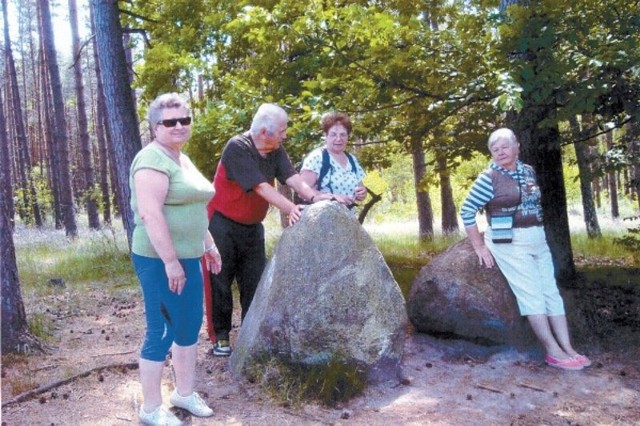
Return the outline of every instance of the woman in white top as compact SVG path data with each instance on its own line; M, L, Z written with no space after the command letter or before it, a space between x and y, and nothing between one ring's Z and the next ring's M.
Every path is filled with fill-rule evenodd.
M354 203L366 199L366 189L362 183L365 173L355 157L345 151L352 128L351 120L347 114L336 112L332 112L324 115L321 122L326 146L315 149L307 155L303 162L300 173L303 179L311 186L322 192L350 197Z

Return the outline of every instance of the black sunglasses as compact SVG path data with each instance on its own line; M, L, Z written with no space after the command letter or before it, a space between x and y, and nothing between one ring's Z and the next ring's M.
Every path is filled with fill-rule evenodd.
M181 117L183 118L179 118L165 119L158 122L157 123L157 124L161 124L165 127L175 127L179 121L182 126L186 126L191 124L191 117Z

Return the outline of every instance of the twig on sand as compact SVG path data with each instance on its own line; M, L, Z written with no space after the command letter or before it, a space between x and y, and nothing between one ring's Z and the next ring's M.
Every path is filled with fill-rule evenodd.
M540 392L546 392L546 390L542 388L536 386L523 382L518 384L518 385L522 387L527 388Z
M58 367L58 364L49 364L35 369L34 372L39 371L51 369Z
M112 356L121 355L125 355L130 354L136 352L136 350L132 350L130 351L118 352L112 353L108 353L92 355L93 358L99 357Z
M478 388L490 391L496 393L503 393L503 391L499 389L494 388L487 385L481 384L476 384L475 386Z
M115 369L119 368L136 369L138 368L138 362L124 363L117 363L104 366L96 367L68 378L41 386L35 389L30 390L17 395L10 399L2 402L2 408L9 405L19 403L33 398L41 394L50 390L69 383L77 379L85 377L94 372L100 372L104 370Z

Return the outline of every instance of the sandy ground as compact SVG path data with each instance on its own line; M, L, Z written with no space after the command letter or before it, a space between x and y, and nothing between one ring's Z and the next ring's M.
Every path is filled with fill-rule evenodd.
M203 325L200 343L196 387L215 410L213 418L203 419L192 417L182 410L172 409L189 425L488 425L623 425L640 424L640 349L636 343L615 351L580 348L591 356L594 366L579 372L558 370L544 365L539 349L521 353L509 347L484 347L457 340L447 340L408 332L403 361L403 380L368 387L364 394L342 405L330 408L314 403L290 406L274 399L256 384L234 378L229 371L227 358L216 358L206 353L210 348ZM49 307L46 313L56 324L55 337L48 354L28 357L2 356L2 425L138 425L137 413L141 398L136 361L144 326L140 296L136 291L128 290L115 296L107 294L100 284L78 295L67 289L55 290L45 302ZM82 376L62 385L53 387L23 402L6 404L15 396L30 389L54 383L78 375ZM172 386L171 368L165 368L163 392L167 405Z

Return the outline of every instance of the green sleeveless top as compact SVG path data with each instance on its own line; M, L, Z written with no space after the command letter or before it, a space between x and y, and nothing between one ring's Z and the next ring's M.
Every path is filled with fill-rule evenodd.
M151 169L161 172L169 177L169 186L164 205L163 211L178 258L200 258L204 252L204 237L208 228L208 218L206 210L206 206L214 194L213 184L201 174L186 155L181 154L181 160L185 160L187 168L181 167L159 148L149 144L135 156L130 169L129 183L131 191L130 205L134 213L135 226L132 239L132 252L141 256L159 258L149 239L146 228L138 212L138 204L134 184L134 176L137 171L143 169Z

